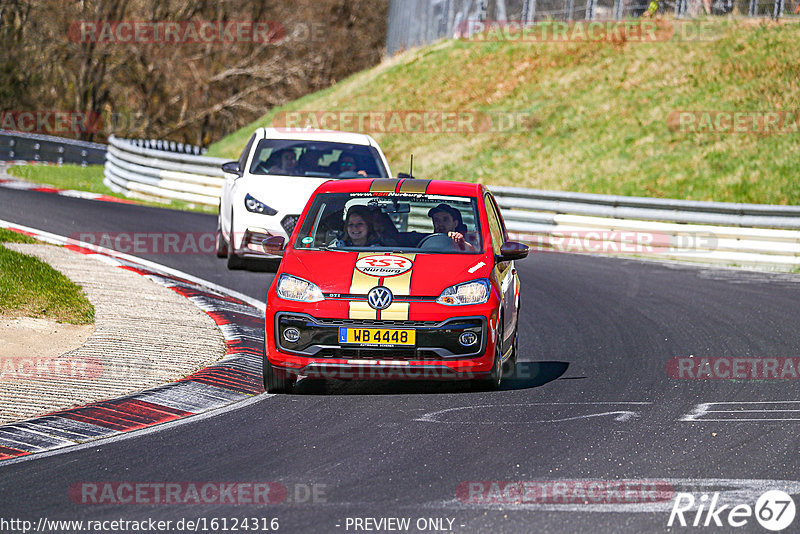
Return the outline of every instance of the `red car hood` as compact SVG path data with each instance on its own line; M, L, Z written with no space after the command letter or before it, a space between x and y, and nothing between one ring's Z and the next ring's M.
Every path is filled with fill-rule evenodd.
M404 295L438 297L444 289L454 284L489 276L492 266L486 254L404 254L377 252L303 251L289 251L284 258L281 271L307 280L318 285L324 294L342 294L365 295L373 286L382 285L390 288L395 296Z

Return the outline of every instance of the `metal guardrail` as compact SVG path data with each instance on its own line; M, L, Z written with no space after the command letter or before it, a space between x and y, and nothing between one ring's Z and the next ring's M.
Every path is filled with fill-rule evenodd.
M800 231L772 229L697 225L570 215L554 215L551 225L525 225L521 231L519 225L509 221L509 211L503 211L512 239L528 243L534 251L546 251L633 256L652 259L665 259L707 263L731 264L783 270L800 269Z
M509 232L517 239L531 244L534 249L581 253L604 253L716 263L748 265L785 269L800 269L800 206L767 205L694 201L564 192L496 186L491 188L502 210ZM226 159L148 148L141 143L111 136L106 153L104 184L116 192L132 196L183 201L214 206L218 204L224 176L221 166ZM65 147L83 143L53 138L47 140ZM20 146L18 139L32 140L34 136L21 136L15 133L13 146ZM40 162L48 154L40 147Z
M577 253L602 253L710 263L734 264L784 269L800 268L800 231L790 229L800 229L800 206L790 206L711 202L563 192L497 186L491 188L502 210L509 232L517 239L528 243L536 250L548 250ZM106 167L106 183L111 188L141 195L172 198L216 206L224 174L220 167L224 159L172 153L141 147L129 141L111 137Z
M512 231L539 231L544 226L553 226L557 215L566 214L612 218L728 226L800 229L800 206L769 205L697 201L551 191L511 187L493 186L492 190ZM137 143L112 136L109 141L105 184L117 191L216 205L225 174L220 168L225 159L177 153L142 147Z
M148 148L140 141L121 139L111 136L109 140L108 154L105 166L105 175L104 184L113 191L127 195L158 199L176 200L212 206L218 206L224 175L220 165L228 160L199 155Z
M0 130L0 161L28 161L77 164L82 166L105 163L106 146L98 143L94 143L40 134L36 134L7 130Z
M579 253L594 253L707 263L731 264L783 270L800 269L800 206L792 206L710 202L562 192L506 187L492 187L509 231L518 240L528 243L534 250Z
M553 224L552 217L556 214L572 214L623 219L635 219L698 224L749 227L784 228L800 229L800 206L772 205L697 201L565 192L496 186L491 188L501 208L508 210L508 218L520 223Z

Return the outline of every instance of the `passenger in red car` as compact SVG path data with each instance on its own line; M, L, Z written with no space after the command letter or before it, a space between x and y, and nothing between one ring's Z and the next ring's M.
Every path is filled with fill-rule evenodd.
M367 246L380 245L380 237L375 231L371 212L364 206L355 205L351 207L348 211L345 221L345 238L339 246L352 246L363 247Z

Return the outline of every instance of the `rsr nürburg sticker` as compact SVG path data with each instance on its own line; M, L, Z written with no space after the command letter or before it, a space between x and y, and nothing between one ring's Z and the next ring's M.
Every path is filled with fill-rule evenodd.
M413 262L407 258L393 255L376 255L360 258L355 265L356 269L366 275L377 277L389 277L399 275L405 273L413 267Z

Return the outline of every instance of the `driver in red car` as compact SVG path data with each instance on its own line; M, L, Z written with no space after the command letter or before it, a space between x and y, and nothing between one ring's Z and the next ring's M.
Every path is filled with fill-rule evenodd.
M475 247L465 239L467 229L463 222L460 211L444 203L441 203L428 211L428 215L432 220L434 228L434 233L442 233L448 235L457 249L465 251L475 251Z

